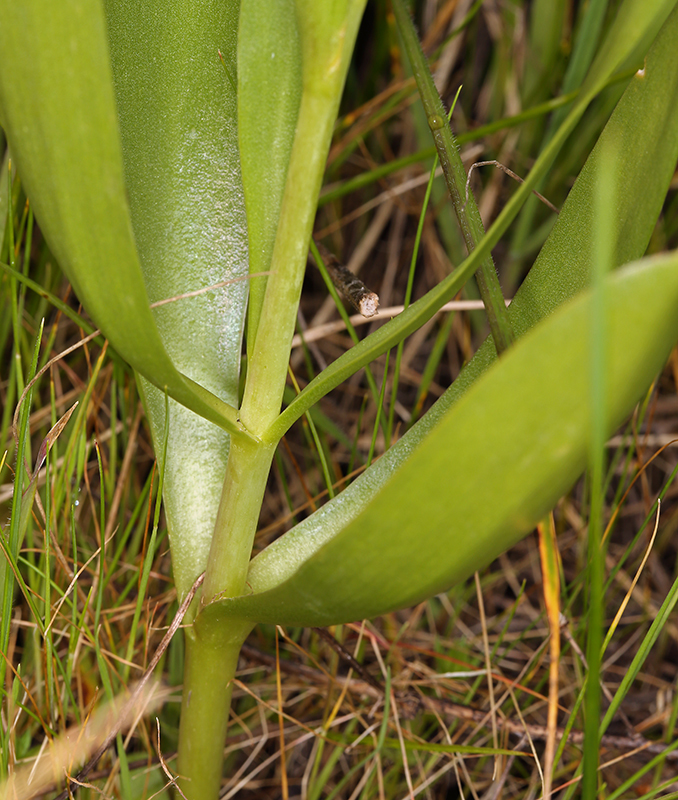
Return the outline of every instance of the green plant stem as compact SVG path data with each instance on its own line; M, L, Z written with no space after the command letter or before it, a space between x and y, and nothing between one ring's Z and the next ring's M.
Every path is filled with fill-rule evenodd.
M191 800L205 800L218 797L223 772L223 752L227 728L233 681L241 647L252 627L250 623L229 622L228 627L202 624L205 620L198 620L186 635L186 653L177 768L180 778L178 784L185 797ZM217 637L215 627L220 628Z
M198 614L193 626L187 630L178 759L179 785L187 800L211 800L218 797L222 777L223 755L231 698L231 682L236 670L240 648L252 627L251 623L222 619L208 619ZM271 463L276 447L260 445L239 437L232 437L223 489L217 516L203 588L202 603L209 602L216 596L237 596L244 593L252 546Z
M245 440L238 440L234 438L231 443L227 468L203 588L203 604L211 601L215 596L234 597L244 593L247 573L255 533L267 480L275 448L271 446L252 445Z
M229 619L207 619L200 614L187 634L178 759L179 785L187 800L210 800L218 797L222 774L223 756L231 698L231 682L234 676L241 647L252 627L252 623ZM254 444L244 439L232 437L227 468L203 589L203 603L211 601L216 595L237 596L245 592L248 566L265 488L275 447Z
M235 674L240 649L253 624L224 619L207 619L199 613L193 627L187 631L184 680L179 742L178 771L182 778L178 785L188 800L211 800L218 797L222 774L223 756L231 698L231 681ZM215 596L237 596L245 592L248 566L266 484L275 447L254 444L245 439L232 437L226 473L203 588L203 603L211 601Z
M297 310L305 268L315 209L333 124L336 102L334 97L303 92L296 134L291 156L280 221L253 355L248 366L248 374L241 412L241 420L249 430L261 433L271 425L279 414L286 377L291 342L295 327Z
M463 238L470 254L486 234L472 193L465 200L466 175L453 134L447 120L446 112L429 70L413 24L402 0L393 0L393 8L406 52L411 65L428 121ZM514 340L513 332L492 257L489 252L482 260L476 273L476 279L486 311L490 328L498 355L507 349Z

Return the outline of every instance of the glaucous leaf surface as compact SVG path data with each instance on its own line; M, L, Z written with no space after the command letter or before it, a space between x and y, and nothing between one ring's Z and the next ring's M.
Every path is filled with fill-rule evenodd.
M127 192L142 273L151 302L190 295L152 309L160 335L174 364L185 374L233 407L237 405L242 336L247 297L248 252L247 229L238 147L238 118L235 85L239 2L214 0L202 3L123 0L108 0L105 4ZM172 551L173 570L179 596L183 596L206 566L228 456L229 434L172 400L163 491ZM165 400L162 392L143 379L141 384L157 454L161 454L165 423Z

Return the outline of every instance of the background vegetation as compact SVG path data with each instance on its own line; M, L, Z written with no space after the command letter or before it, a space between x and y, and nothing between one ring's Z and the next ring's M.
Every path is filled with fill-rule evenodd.
M9 518L16 446L11 427L17 402L34 373L56 357L25 398L38 491L21 556L22 591L16 604L6 666L0 747L4 766L33 759L47 739L87 718L93 707L143 675L177 609L153 452L134 377L128 367L97 339L68 352L85 334L64 308L79 309L34 221L19 175L8 175L6 159L0 194L0 226L6 223L1 256L37 283L32 289L3 273L0 279L1 520ZM327 631L258 626L243 651L228 743L226 797L373 797L540 796L542 783L534 752L543 763L548 709L549 629L544 598L558 586L543 579L536 536L524 541L472 580L414 609ZM675 429L677 412L678 352L674 350L666 369L631 420L608 444L604 616L607 625L622 611L605 653L602 679L608 698L637 663L636 679L602 744L601 790L606 797L676 797L675 762L666 748L676 747L676 620L668 608L657 631L651 626L676 581ZM379 293L383 309L418 297L448 274L464 253L441 178L434 182L417 264L409 270L432 155L430 135L387 5L380 1L367 4L319 203L314 235ZM556 124L578 60L570 57L581 6L572 2L444 2L421 3L415 14L446 104L462 86L453 117L465 165L495 159L524 176ZM446 310L406 341L399 363L382 356L370 369L383 402L376 403L363 371L337 389L286 435L276 455L256 541L257 551L325 502L389 447L447 387L486 335L484 312ZM582 748L580 694L586 678L588 494L585 477L556 507L563 639L559 670L559 738L554 786L562 798L577 795ZM149 797L167 785L176 747L183 659L182 633L178 631L153 672L167 689L155 719L141 719L128 742L122 736L86 777L81 797ZM309 265L299 315L299 342L291 363L290 395L352 344L342 324L320 327L339 318L321 273ZM559 208L632 73L627 71L597 98L539 190ZM505 296L512 297L554 222L555 213L534 198L494 251ZM487 225L517 188L503 172L489 165L474 172L471 183ZM678 238L678 182L675 178L650 244L651 254L675 248ZM77 400L79 404L42 465L38 462L40 446L51 427ZM651 550L657 496L664 501ZM616 7L611 2L601 24L609 25ZM472 283L462 299L476 300Z

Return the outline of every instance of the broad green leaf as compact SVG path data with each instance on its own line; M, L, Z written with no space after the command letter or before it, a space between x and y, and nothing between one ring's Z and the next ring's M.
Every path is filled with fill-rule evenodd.
M510 307L515 331L522 334L588 283L592 264L591 238L594 227L594 185L597 166L605 153L614 153L615 172L624 178L614 209L614 223L610 235L615 245L615 264L621 264L641 256L647 246L678 157L678 52L673 44L678 33L678 15L674 12L648 56L644 73L634 78L606 127L596 147L575 184L537 261ZM494 361L494 346L487 341L447 393L422 420L358 480L325 507L264 551L252 562L252 572L258 572L266 589L290 577L303 561L308 550L298 550L299 543L319 545L339 533L365 510L385 483L468 388Z
M323 537L322 517L337 511L320 509L314 526L305 526L288 541L285 564L260 556L254 561L247 580L254 594L207 607L215 617L227 613L259 621L301 625L327 625L369 617L412 604L445 590L487 563L526 534L571 485L585 465L591 432L590 390L591 298L587 291L565 305L527 334L470 388L357 517L334 537ZM607 411L610 429L619 424L650 384L678 337L678 255L643 260L615 272L606 280L606 384L609 395Z
M0 0L0 121L8 135L10 146L43 232L84 306L121 356L157 386L166 388L172 397L223 428L241 432L235 409L178 372L167 354L152 315L140 266L128 204L103 5L93 0L66 0L56 3L46 0ZM154 57L171 59L171 53L154 53Z
M164 345L177 368L225 402L237 406L242 335L247 297L248 252L247 229L238 151L238 116L234 83L239 2L214 0L202 3L123 0L105 0L106 15L127 193L140 265L151 303L214 286L218 288L156 307L152 310ZM229 435L177 403L171 402L164 491L175 581L181 598L206 566L229 450ZM142 387L157 453L162 453L165 427L165 399L162 392L143 380Z
M251 273L265 272L270 268L301 97L301 51L294 0L282 0L272 3L267 0L241 0L238 40L238 130L248 228ZM255 340L266 284L266 276L251 278L248 314L248 345L250 351Z

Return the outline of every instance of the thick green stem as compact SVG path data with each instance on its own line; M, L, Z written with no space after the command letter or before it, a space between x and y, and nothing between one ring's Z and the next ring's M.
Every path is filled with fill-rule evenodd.
M232 691L232 685L242 644L251 629L251 623L231 623L226 631L220 624L217 637L213 626L203 625L198 620L186 637L186 654L177 769L180 779L177 783L187 800L211 800L218 797L222 778L224 749Z
M296 323L297 312L315 211L314 202L318 195L335 115L338 98L304 92L302 99L283 201L279 226L253 355L249 364L245 393L241 410L241 421L258 435L267 429L279 414L286 377L291 341Z
M182 779L178 785L189 800L217 800L222 777L223 755L231 698L231 682L234 676L241 646L252 627L252 623L218 619L207 620L199 613L186 638L187 642L177 770ZM245 592L248 566L274 447L254 444L244 438L232 438L228 464L203 588L202 603L208 602L218 595L237 596Z
M226 736L231 697L231 682L235 674L240 648L252 626L249 622L241 623L230 620L207 620L199 613L186 638L187 644L179 743L178 772L182 777L179 786L188 800L217 800L221 782L223 763L223 750ZM207 603L217 595L238 596L246 592L246 580L253 542L274 448L232 437L225 479L203 587L202 602Z
M460 229L469 253L477 247L485 232L473 195L465 202L466 175L453 134L448 123L442 101L434 84L411 19L402 0L393 0L393 7L408 58L410 62L438 154ZM475 275L486 311L497 353L501 354L513 341L513 333L491 254L487 253Z
M254 445L244 440L234 438L231 443L226 474L207 566L203 591L203 604L210 602L217 595L233 597L243 594L246 587L246 577L261 506L275 446Z

